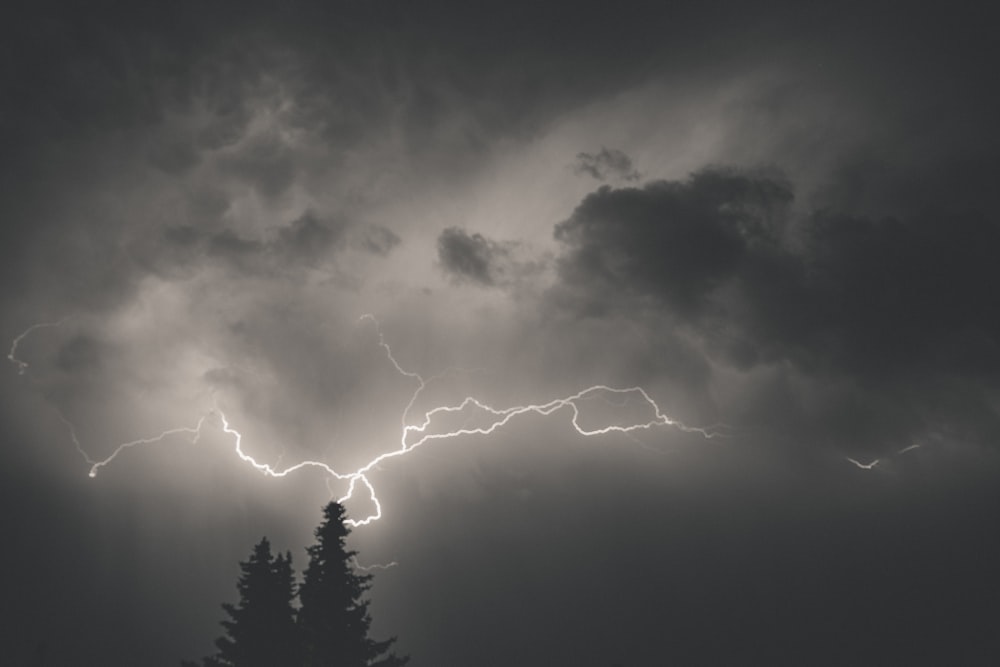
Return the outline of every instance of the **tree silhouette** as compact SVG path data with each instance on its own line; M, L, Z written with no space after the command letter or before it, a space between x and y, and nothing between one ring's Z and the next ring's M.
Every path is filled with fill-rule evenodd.
M296 589L290 554L272 556L269 542L265 537L255 546L248 560L240 563L241 575L237 583L239 603L222 605L229 619L221 621L226 634L215 641L218 654L201 659L201 667L401 667L408 662L408 657L399 657L389 651L396 638L377 642L368 636L371 620L364 594L370 587L372 575L355 573L355 552L345 548L350 529L345 525L346 512L342 505L333 501L324 508L324 519L315 532L317 543L307 548L309 562L298 594L300 606L297 612L294 606ZM180 667L200 667L198 662L182 661Z
M222 604L229 619L221 621L226 633L214 642L219 650L218 655L203 660L204 667L270 667L301 664L300 648L293 604L295 585L290 554L272 556L269 542L265 536L254 548L248 560L240 563L241 575L236 586L241 597L237 604ZM182 667L192 667L196 663L184 662Z
M364 593L370 588L372 576L355 572L353 559L357 552L346 549L346 539L350 532L345 522L346 512L341 504L332 501L324 509L324 519L315 532L317 543L307 548L309 560L299 592L301 606L297 617L305 645L304 667L394 667L405 665L408 659L388 652L396 638L381 641L372 640L368 635L371 619L368 613L368 600L363 599Z

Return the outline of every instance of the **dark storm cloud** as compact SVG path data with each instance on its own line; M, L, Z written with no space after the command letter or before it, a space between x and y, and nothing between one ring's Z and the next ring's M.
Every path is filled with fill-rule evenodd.
M574 169L575 173L588 175L600 181L612 180L635 181L639 180L640 176L639 172L635 169L631 160L624 152L616 149L602 148L598 153L594 154L583 152L577 154Z
M963 423L971 437L982 438L1000 427L989 401L1000 375L1000 317L987 305L1000 275L993 251L1000 242L1000 226L984 214L935 212L907 218L871 218L817 210L801 220L788 220L793 191L784 178L712 168L695 174L685 181L653 182L640 189L603 187L587 197L555 232L567 249L559 261L561 284L550 295L554 302L592 316L615 311L638 314L653 306L698 334L721 362L743 369L789 362L802 375L842 387L826 391L810 429L842 442L907 441L943 424Z
M500 267L509 256L509 250L501 245L477 233L471 234L460 228L451 228L443 230L438 238L438 257L441 267L459 281L469 281L487 286L495 286L502 270Z
M517 256L518 244L511 242L500 242L489 239L478 233L471 233L459 228L447 228L439 234L437 244L439 265L456 282L464 282L489 287L508 287L540 270L541 266L536 262L521 262Z
M984 307L1000 277L994 250L1000 242L1000 225L981 214L939 212L902 219L891 218L871 219L818 212L808 223L808 269L812 274L809 287L814 322L805 327L813 332L835 332L838 347L823 354L855 370L900 372L924 369L991 377L1000 369L997 342L1000 331L1000 318L994 309ZM789 324L778 324L772 331L789 331Z
M654 181L641 188L614 189L604 185L580 204L569 219L556 226L555 234L570 250L559 262L560 274L568 285L587 285L587 290L617 296L618 292L655 295L677 310L690 315L701 310L708 295L738 272L746 257L762 245L773 245L781 232L785 211L793 196L788 184L771 178L749 176L735 171L710 169L698 172L685 182Z

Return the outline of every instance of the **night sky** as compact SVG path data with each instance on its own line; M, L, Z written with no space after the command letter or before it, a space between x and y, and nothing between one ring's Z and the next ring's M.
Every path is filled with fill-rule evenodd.
M1 664L158 666L209 655L242 561L264 534L302 571L323 504L348 493L348 483L311 466L277 479L240 460L219 416L241 432L243 452L277 471L310 460L347 474L400 447L402 430L432 415L425 434L488 430L498 419L475 405L445 413L469 396L498 410L565 399L596 385L632 392L593 391L555 410L516 415L490 433L439 437L366 470L383 515L351 534L361 564L382 564L370 593L375 638L394 636L415 667L722 665L996 665L1000 659L1000 129L999 47L986 3L500 2L334 0L322 2L31 3L5 13L0 30L0 338L10 355L0 376L3 615ZM376 505L361 482L345 505L356 522L373 515Z

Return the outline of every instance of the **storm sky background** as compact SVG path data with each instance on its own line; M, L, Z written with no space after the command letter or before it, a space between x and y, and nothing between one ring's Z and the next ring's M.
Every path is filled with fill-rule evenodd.
M596 384L644 388L666 414L691 426L726 424L727 438L707 438L668 427L585 438L572 429L569 410L518 418L494 434L437 441L372 471L385 517L351 536L362 563L399 563L377 574L371 594L374 636L395 636L414 667L650 664L987 665L1000 653L1000 332L998 50L986 3L632 2L608 4L366 0L322 2L39 3L9 11L3 22L0 119L0 335L10 342L34 324L62 322L31 331L0 378L4 664L21 665L42 653L51 665L171 665L211 653L225 601L235 601L238 563L264 534L301 569L324 503L345 491L312 470L273 480L238 461L230 439L210 417L197 444L181 436L125 451L92 479L72 437L96 461L122 443L194 423L217 404L241 431L247 451L270 463L315 459L349 470L398 445L401 416L416 386L386 358L370 312L402 368L428 377L455 368L420 395L414 414L473 395L498 407L559 399ZM650 417L643 404L588 400L580 420L587 427ZM359 493L347 509L364 517L372 508Z

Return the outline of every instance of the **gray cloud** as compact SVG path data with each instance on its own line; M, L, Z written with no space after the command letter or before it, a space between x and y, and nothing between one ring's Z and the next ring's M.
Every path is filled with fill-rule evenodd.
M523 279L529 278L541 270L541 264L536 261L522 261L519 257L519 245L513 242L500 242L489 239L478 233L470 234L462 228L453 227L442 231L437 240L438 262L442 269L455 281L461 283L465 282L487 287L509 287Z
M641 175L634 167L630 158L622 150L602 148L598 153L594 154L583 152L577 154L574 169L575 173L588 175L600 181L614 180L629 181L638 181Z
M321 220L313 213L307 212L279 230L277 240L270 246L277 254L285 256L294 261L314 262L342 244L347 226L345 222L338 220Z
M245 274L270 274L307 268L334 268L337 255L350 248L383 258L402 241L391 230L377 225L352 224L338 218L322 218L311 211L307 211L287 224L276 228L274 232L262 240L248 238L231 229L225 228L217 231L203 230L190 225L175 226L164 229L161 236L166 245L156 248L156 264L147 267L167 276L182 267L195 265L200 261L222 262Z
M477 233L471 234L459 228L450 228L442 231L438 238L438 258L442 268L459 281L469 281L487 286L494 286L501 272L500 266L509 256L509 250Z
M1000 320L986 304L1000 275L992 254L1000 239L999 227L981 214L928 213L908 218L871 218L817 211L800 220L787 219L793 192L785 179L714 168L694 174L687 181L653 182L640 189L603 187L586 198L554 232L567 248L558 261L561 284L550 293L550 303L593 316L638 316L654 305L664 315L696 333L719 362L748 371L756 366L788 367L817 389L803 427L848 447L877 447L876 442L904 444L933 430L961 425L971 438L983 441L1000 431L1000 422L990 404L1000 372ZM793 408L780 402L758 408L791 428ZM839 390L820 390L823 383Z
M707 297L739 270L746 256L763 244L775 244L781 234L785 211L793 196L787 183L764 177L756 177L730 170L711 169L696 173L686 182L655 181L640 188L614 189L606 185L587 197L567 220L556 226L555 235L568 249L559 262L559 271L566 284L587 286L587 290L608 294L650 294L662 299L675 309L691 315L701 310Z
M375 255L386 256L397 246L402 242L401 238L389 228L373 224L357 227L353 240L353 245Z

